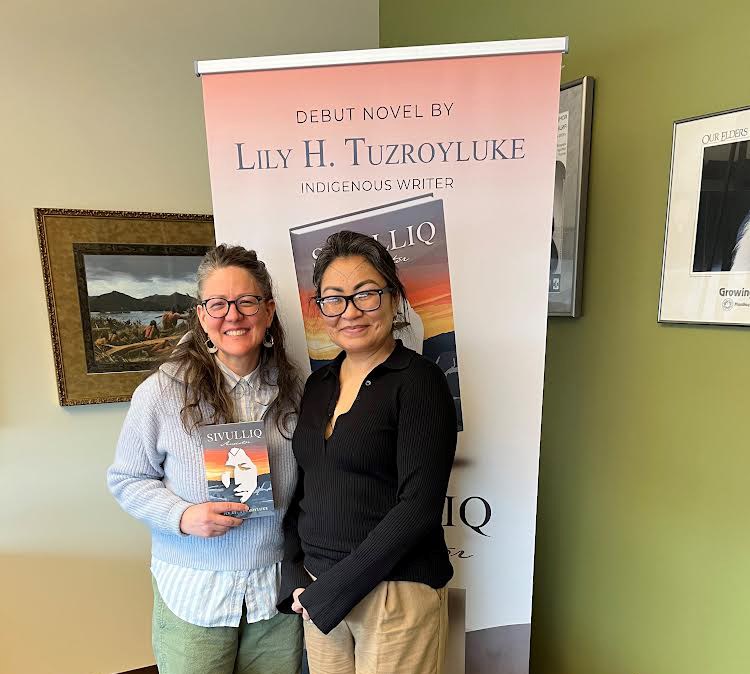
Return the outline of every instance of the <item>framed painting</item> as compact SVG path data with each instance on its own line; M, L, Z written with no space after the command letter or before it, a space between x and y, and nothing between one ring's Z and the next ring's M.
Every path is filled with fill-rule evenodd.
M750 326L750 106L676 121L673 127L673 140L658 321L665 322Z
M37 208L35 212L52 342L59 402L62 406L128 401L134 389L171 351L185 332L196 303L196 271L202 256L214 243L213 218L205 215Z
M590 155L594 84L594 78L586 76L578 80L562 85L560 95L553 211L552 234L548 296L548 315L553 316L576 317L581 316L582 276Z

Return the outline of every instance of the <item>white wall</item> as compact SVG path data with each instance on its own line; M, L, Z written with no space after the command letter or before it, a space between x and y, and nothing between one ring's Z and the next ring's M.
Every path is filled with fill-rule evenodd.
M104 477L127 405L105 405L63 409L58 406L33 207L48 207L209 213L211 209L200 84L193 74L193 60L281 53L378 47L378 0L292 0L192 3L173 0L129 2L72 0L65 3L6 0L0 6L1 128L0 159L0 288L4 326L0 333L0 572L0 673L77 674L124 671L152 663L149 638L148 536L146 530L119 510L105 488Z

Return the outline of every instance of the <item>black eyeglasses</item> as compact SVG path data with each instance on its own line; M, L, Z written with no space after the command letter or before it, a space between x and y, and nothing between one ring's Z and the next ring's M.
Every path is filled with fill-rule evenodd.
M336 317L344 314L350 301L358 310L365 312L369 312L374 311L380 308L382 301L382 294L392 292L392 288L386 287L385 288L360 291L350 295L335 295L315 298L315 301L323 315L329 317Z
M219 297L209 298L200 303L211 317L216 318L223 318L228 314L230 306L234 304L238 312L244 316L252 316L258 313L261 302L267 299L261 296L248 294L237 297L234 301Z

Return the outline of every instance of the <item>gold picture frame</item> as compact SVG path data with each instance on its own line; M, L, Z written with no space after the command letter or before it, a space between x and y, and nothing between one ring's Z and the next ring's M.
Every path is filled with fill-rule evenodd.
M43 208L35 208L35 214L50 327L59 403L65 406L129 401L133 391L177 341L194 303L194 275L190 271L207 249L215 245L212 215ZM138 288L151 294L142 298L122 292L123 288Z

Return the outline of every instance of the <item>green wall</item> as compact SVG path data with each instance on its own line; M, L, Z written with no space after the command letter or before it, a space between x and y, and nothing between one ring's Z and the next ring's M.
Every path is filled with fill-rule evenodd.
M534 2L380 0L381 47L569 35L571 42L562 77L565 82L587 74L596 78L588 225L584 274L584 317L578 320L550 319L543 424L531 667L534 674L745 674L750 671L750 456L748 438L750 423L750 331L740 328L657 325L657 314L673 120L750 104L750 2L709 3L635 0L626 3L538 0Z

